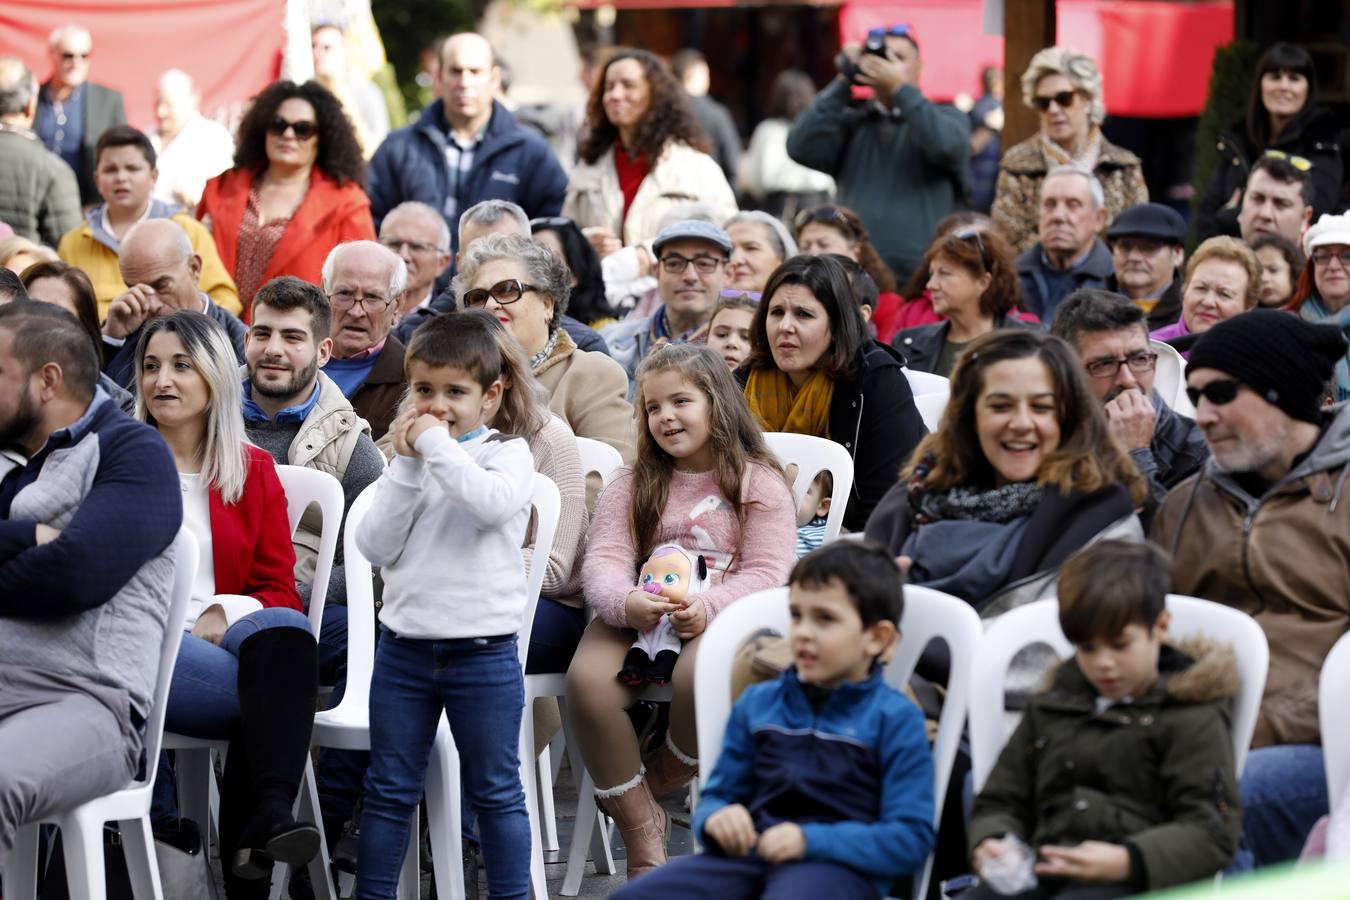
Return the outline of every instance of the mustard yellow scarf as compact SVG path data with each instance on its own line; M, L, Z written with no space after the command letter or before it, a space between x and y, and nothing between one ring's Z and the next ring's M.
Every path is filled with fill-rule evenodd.
M800 388L795 388L786 373L776 368L751 370L744 394L750 409L765 431L804 434L829 438L829 415L834 383L822 370L816 369Z

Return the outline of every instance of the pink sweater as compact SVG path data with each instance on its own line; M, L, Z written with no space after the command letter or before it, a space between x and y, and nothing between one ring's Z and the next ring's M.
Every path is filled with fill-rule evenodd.
M674 543L707 557L711 587L700 596L706 606L709 623L724 606L754 592L784 585L795 560L796 514L790 491L781 475L755 464L749 483L745 505L746 516L744 545L732 572L726 572L740 530L731 506L719 490L714 473L674 473L667 503L656 538L656 544ZM615 627L626 627L625 597L636 588L637 574L643 561L633 543L629 519L633 482L631 469L621 469L601 495L592 518L582 572L585 598L602 620Z

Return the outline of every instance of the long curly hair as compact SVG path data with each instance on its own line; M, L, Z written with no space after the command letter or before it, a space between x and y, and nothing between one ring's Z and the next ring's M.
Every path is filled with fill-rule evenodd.
M963 268L976 278L988 272L992 281L979 298L980 315L996 317L1008 314L1020 306L1020 286L1016 273L1013 250L998 232L968 226L949 231L938 236L926 252L921 268L930 272L935 261L940 257Z
M603 106L607 72L617 62L628 59L636 60L643 69L650 93L650 106L638 129L634 146L627 149L642 155L652 164L671 141L680 141L701 152L709 152L709 142L693 113L684 90L659 58L644 49L622 48L609 57L592 86L587 104L587 135L578 151L579 158L587 164L594 164L612 147L618 136L618 129L608 119Z
M336 97L328 90L312 80L299 85L286 79L271 84L256 95L239 125L234 163L236 167L262 173L269 163L266 151L266 133L281 104L290 99L303 99L314 108L318 127L318 149L315 166L341 184L351 181L364 186L365 161L351 122Z

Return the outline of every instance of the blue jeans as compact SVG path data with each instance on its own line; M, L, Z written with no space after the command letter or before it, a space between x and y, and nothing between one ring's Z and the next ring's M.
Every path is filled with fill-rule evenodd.
M526 674L553 673L566 673L586 627L584 610L547 597L541 597L536 608L526 666Z
M403 639L381 626L382 636L377 648L370 693L371 762L365 781L356 896L362 900L394 900L401 863L408 848L411 817L423 793L429 757L441 712L445 712L460 756L460 779L465 799L477 814L490 898L525 898L528 892L531 849L530 827L519 772L518 744L524 694L515 636L448 640Z
M294 609L274 607L260 610L237 621L227 630L219 646L189 633L184 634L177 657L166 708L165 730L186 736L225 741L232 737L239 725L238 670L238 651L244 641L260 631L271 628L294 627L309 631L309 622L304 614ZM162 751L152 798L152 823L159 828L169 826L179 818L168 751Z
M1243 849L1239 851L1237 869L1244 863L1258 868L1297 859L1310 831L1319 818L1328 814L1329 804L1322 748L1315 745L1283 745L1254 749L1249 752L1239 786L1243 823Z

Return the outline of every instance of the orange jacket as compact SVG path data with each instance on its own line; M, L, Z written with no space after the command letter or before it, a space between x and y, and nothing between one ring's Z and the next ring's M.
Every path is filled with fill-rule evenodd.
M355 240L374 240L376 236L367 195L358 184L351 182L341 185L316 167L312 171L309 190L288 224L263 275L262 283L280 275L292 275L319 286L322 266L329 252L339 243ZM197 211L199 219L209 224L221 258L232 277L236 277L236 261L239 229L256 172L234 168L208 181ZM253 298L240 297L246 322Z

